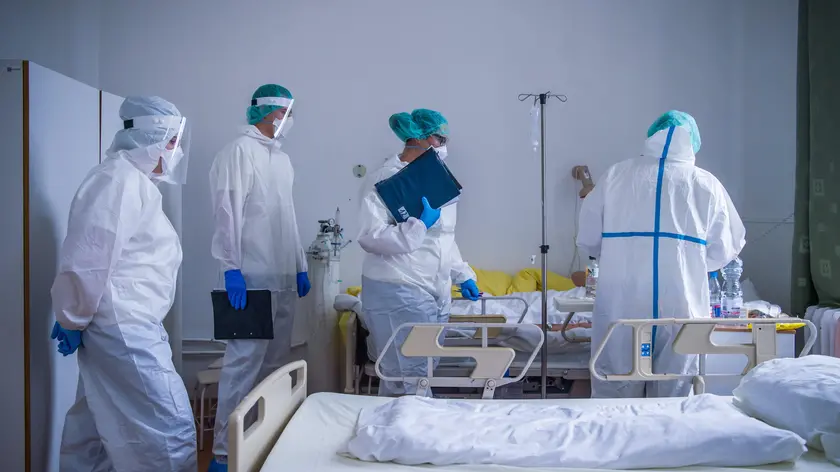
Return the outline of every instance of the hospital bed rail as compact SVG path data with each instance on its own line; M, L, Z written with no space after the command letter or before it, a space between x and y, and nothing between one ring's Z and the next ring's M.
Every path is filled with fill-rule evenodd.
M575 314L581 312L592 312L594 308L594 299L588 298L555 298L554 303L555 307L558 311L567 313L559 331L564 340L570 343L587 343L591 342L591 337L570 337L567 333L568 328ZM478 300L472 302L481 303L481 314L476 316L487 316L486 301L493 301L512 300L521 301L525 306L516 324L523 324L524 320L527 315L530 306L524 298L516 296L493 296L487 297L483 296ZM472 301L463 297L459 297L452 300L467 301ZM550 325L547 330L555 331Z
M451 301L466 301L472 303L480 303L481 307L481 314L469 314L453 313L450 309L450 319L449 324L470 322L469 323L481 322L476 320L485 317L492 318L497 315L505 318L500 314L487 314L487 301L502 301L509 300L521 302L524 306L516 323L521 325L528 313L530 306L525 298L514 296L482 296L477 300L472 300L462 297L455 297ZM447 339L447 344L453 346L465 346L474 345L474 337L457 330L450 330L446 333ZM492 332L488 332L488 338L494 338L501 332L501 328L497 328ZM498 321L494 319L484 322L509 324L505 321Z
M482 296L477 300L472 300L462 297L456 297L451 300L454 301L467 301L481 304L481 311L480 315L483 316L487 315L486 310L486 303L489 301L501 301L510 300L523 302L524 308L518 319L517 324L521 324L527 315L528 310L530 306L526 299L516 296L509 296Z
M292 417L305 400L307 389L307 364L303 361L297 361L282 367L271 374L254 388L232 413L229 431L229 448L228 464L230 472L249 472L259 470L268 454ZM593 376L602 380L625 380L628 375L639 375L632 380L668 380L674 378L667 375L654 375L650 373L650 365L646 366L647 372L641 373L638 358L633 373L624 376L603 376L596 371L594 362L601 354L614 329L621 324L636 327L639 334L634 336L633 352L627 354L637 358L642 356L641 342L650 339L641 335L646 332L650 335L654 324L691 326L679 335L687 340L679 342L687 349L698 352L682 352L688 354L731 353L725 349L739 349L738 353L745 353L742 345L715 345L709 338L716 325L743 325L747 320L698 319L694 320L659 319L655 320L621 320L614 322L592 359L589 367ZM748 345L755 353L755 365L774 356L776 350L767 350L767 342L775 343L766 333L775 331L775 324L789 322L791 319L749 319L754 331L760 332L758 344ZM415 338L421 345L416 352L410 346L408 352L420 357L429 357L429 346L440 347L438 335L450 324L441 323L435 324L430 323L422 326L421 331L428 331ZM495 379L486 378L481 380L496 380L496 387L518 381L521 377L505 378L504 373L509 357L496 354L485 359L485 373L489 378L489 373L501 374ZM804 355L809 352L815 341L815 324L798 319L809 327L809 338L800 355ZM246 415L256 408L257 420L246 429ZM488 324L482 327L470 322L469 327L488 330L499 324ZM464 357L464 353L450 348L444 354ZM492 347L474 347L473 349L509 349ZM445 378L433 377L434 386Z
M757 365L763 362L777 357L776 339L776 325L790 323L791 318L752 318L748 320L752 327L753 342L749 344L717 345L710 339L716 327L729 325L740 326L744 325L746 320L710 318L698 319L669 319L648 319L618 320L611 323L605 337L590 360L589 367L592 376L603 381L661 381L691 378L696 395L705 392L705 377L725 377L742 376ZM653 326L680 326L671 348L677 354L700 356L699 374L653 374ZM628 326L632 328L631 358L632 362L631 372L624 374L600 374L597 369L597 361L602 354L610 338L619 326ZM706 374L704 368L705 356L709 354L741 354L747 357L747 363L741 374ZM816 341L817 330L814 324L808 320L796 319L808 327L809 337L799 356L808 354Z
M554 298L555 308L559 311L568 313L560 330L561 335L568 343L587 343L591 342L591 337L578 337L572 338L568 336L567 331L569 324L576 313L581 312L592 312L594 309L594 299L590 298L576 299L570 299Z
M504 327L506 323L404 323L396 328L384 346L374 366L375 372L381 380L399 382L417 382L417 395L425 396L431 387L451 387L482 388L482 399L492 399L496 388L522 380L545 340L541 329L535 325L521 325L526 329L532 328L538 332L540 337L520 375L513 378L504 377L517 353L511 348L488 346L488 333L490 329ZM397 336L401 331L410 327L409 333L399 350L406 357L427 357L426 377L391 377L383 374L380 367L382 360L394 343ZM475 359L475 367L468 377L434 377L434 359L442 357L469 358ZM481 330L481 346L443 347L439 341L444 334L445 329L477 329Z
M338 309L347 313L345 331L343 335L344 343L342 358L344 393L352 393L359 394L362 390L362 378L375 376L374 365L375 359L370 359L370 363L358 363L362 360L357 358L357 344L363 340L358 335L356 325L360 323L364 324L363 316L352 309ZM467 301L481 304L481 314L471 315L452 313L453 322L477 322L479 317L488 317L487 301L519 301L523 306L516 323L507 323L494 330L498 332L503 328L509 329L514 325L523 325L530 308L528 301L523 297L512 295L504 296L483 296L478 300L474 301L461 297L453 298L453 301ZM559 330L550 327L549 331L559 331L565 340L572 343L590 343L590 337L571 337L566 332L572 319L577 312L592 311L594 300L573 298L565 299L555 298L555 308L562 312L569 312ZM446 342L447 346L476 346L475 338L450 329ZM589 379L588 370L583 363L580 369L563 365L557 376L569 377L571 371L580 372L571 376L576 380ZM523 368L520 361L516 361L516 371L528 372L533 375L529 368ZM493 332L490 338L497 338ZM370 381L367 387L370 391Z
M336 309L341 312L347 312L348 316L346 320L346 331L343 336L344 344L342 358L343 367L344 393L350 394L354 393L358 394L361 390L361 379L368 367L358 368L357 363L357 344L361 341L357 334L356 323L364 323L363 316L351 309ZM525 298L514 296L482 296L476 303L481 303L481 313L475 317L488 316L486 302L489 301L512 300L521 302L524 306L516 324L521 324L527 315L530 306ZM470 338L459 338L448 338L447 343L453 345L468 345L474 343ZM472 301L462 297L457 297L452 300ZM371 370L376 359L370 359ZM456 314L458 317L462 316L466 317L471 315L464 315Z

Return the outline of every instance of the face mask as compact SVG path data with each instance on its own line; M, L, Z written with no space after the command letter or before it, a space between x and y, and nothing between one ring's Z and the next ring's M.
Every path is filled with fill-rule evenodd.
M167 182L174 183L172 176L174 169L178 166L184 155L184 153L180 146L172 150L165 149L161 155L162 165L162 172L160 174L153 172L150 177L154 183Z
M448 154L447 149L448 148L444 145L445 146L435 147L434 149L438 155L438 156L441 160L445 160Z
M294 122L294 118L291 116L285 120L285 125L282 119L275 118L273 122L274 127L275 131L275 136L284 138L287 138L289 132L293 126Z

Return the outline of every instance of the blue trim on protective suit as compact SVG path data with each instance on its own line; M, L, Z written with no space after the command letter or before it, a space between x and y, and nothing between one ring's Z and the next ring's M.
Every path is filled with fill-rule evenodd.
M707 245L707 241L703 239L676 233L664 232L658 232L659 237L686 241L702 245ZM657 233L651 232L613 232L609 233L602 233L602 238L620 238L643 237L652 237Z

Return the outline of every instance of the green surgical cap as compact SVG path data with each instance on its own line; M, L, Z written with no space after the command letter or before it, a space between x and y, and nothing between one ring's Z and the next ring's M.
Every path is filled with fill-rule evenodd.
M434 134L445 136L449 136L449 131L448 122L442 114L436 111L428 109L417 109L411 112L411 118L418 126L422 134L422 138L425 139Z
M401 141L405 142L411 139L423 139L422 133L420 129L414 121L411 115L403 112L391 115L389 119L389 126Z
M448 136L449 132L447 120L438 112L426 109L416 109L411 114L407 113L399 113L392 115L389 119L389 126L399 139L405 142L411 139L416 139L420 140L425 139L434 134L444 136Z
M273 84L267 84L259 87L252 96L252 100L259 98L272 97L278 97L292 99L292 95L288 89L279 85ZM249 124L254 125L264 120L265 117L281 107L274 105L252 105L248 107L246 115Z
M695 154L700 150L701 142L700 133L694 118L687 113L679 111L673 110L667 112L658 118L649 128L647 134L648 138L652 136L657 132L671 127L671 126L684 128L690 135L693 150Z

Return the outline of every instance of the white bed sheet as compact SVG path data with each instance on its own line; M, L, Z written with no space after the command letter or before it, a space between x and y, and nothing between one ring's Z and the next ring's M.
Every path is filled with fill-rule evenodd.
M275 445L261 470L265 472L298 471L341 472L368 470L372 471L393 472L417 470L419 468L389 463L367 463L337 455L352 435L357 417L362 408L380 405L392 400L385 398L326 393L318 393L309 397L294 416ZM821 453L809 451L795 464L776 464L767 466L747 468L715 468L701 467L676 469L697 472L775 471L819 472L838 471L837 467L827 462ZM597 472L597 469L523 468L512 467L483 465L479 466L419 467L434 472L510 472L514 471L529 472ZM529 400L574 407L595 404L626 404L629 400L590 400L562 399L558 400ZM662 401L662 399L637 399L632 402Z

